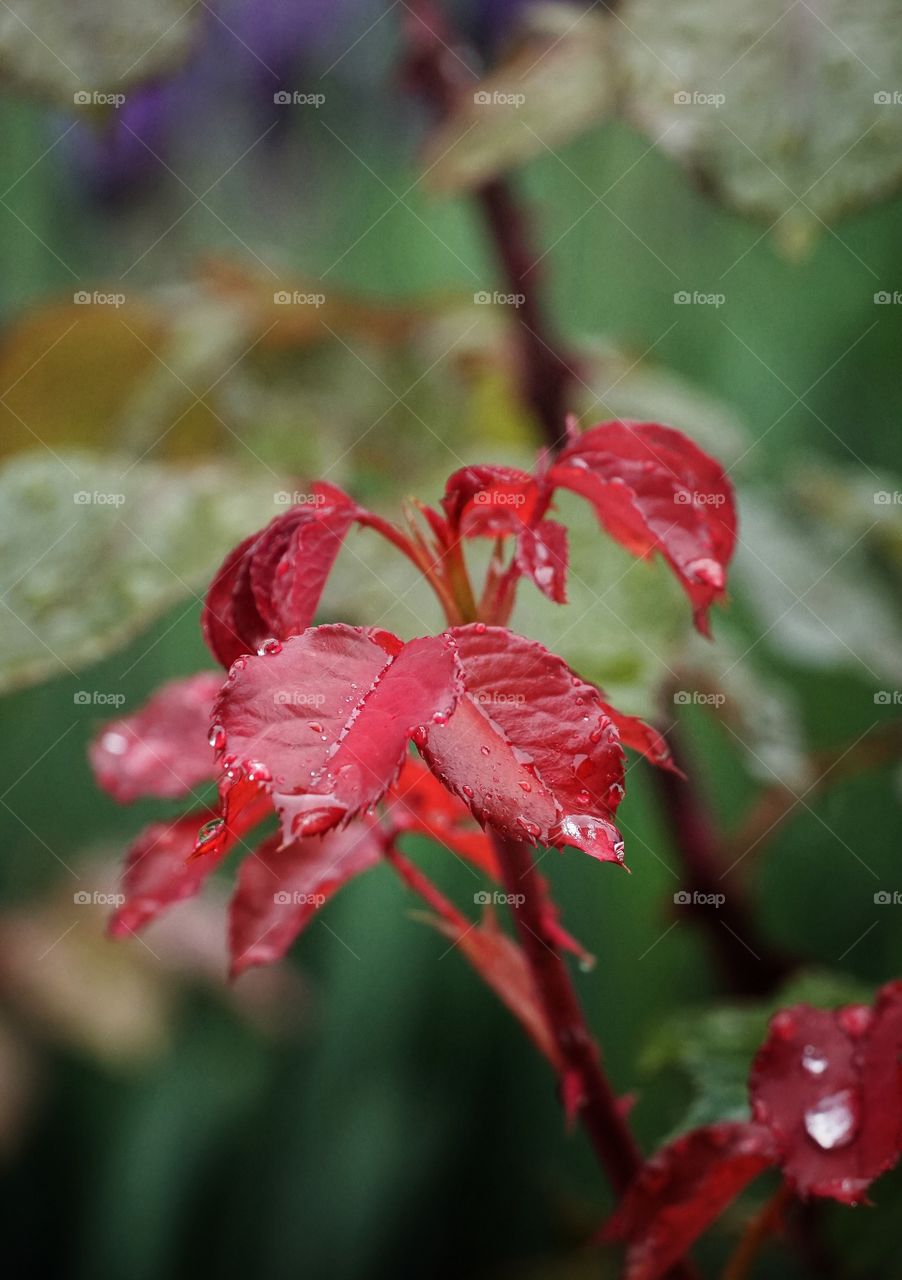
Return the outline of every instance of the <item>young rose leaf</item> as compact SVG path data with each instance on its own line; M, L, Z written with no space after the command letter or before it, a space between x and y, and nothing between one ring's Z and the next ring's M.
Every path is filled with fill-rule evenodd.
M628 1248L623 1280L657 1280L688 1251L693 1243L752 1179L775 1162L776 1146L770 1133L761 1126L745 1123L723 1123L693 1130L658 1151L643 1167L603 1231L602 1239L627 1241Z
M554 1039L536 995L528 963L521 948L499 928L493 913L487 909L480 925L469 926L466 922L423 913L419 917L449 939L465 957L479 976L495 993L520 1022L535 1045L559 1072L562 1066Z
M559 847L574 846L599 859L623 862L623 845L612 819L623 793L624 758L616 730L596 688L580 680L563 661L538 644L502 628L473 624L451 630L463 674L464 693L447 723L430 724L416 740L425 760L442 783L464 801L481 824L494 827L504 835Z
M567 531L561 524L550 520L543 520L533 527L524 527L518 536L516 556L517 565L523 575L531 580L540 591L556 603L563 604L567 603L566 584L568 562Z
M213 780L217 773L215 758L208 739L210 711L223 682L221 672L200 673L164 684L136 713L107 723L88 747L89 758L97 784L120 803L129 803L143 796L178 798L190 792L198 784Z
M872 1180L896 1163L902 1140L902 1078L899 1071L902 1048L902 983L894 981L881 990L875 1007L852 1005L833 1011L802 1004L780 1011L770 1022L770 1035L756 1057L749 1080L754 1119L769 1128L782 1149L781 1164L785 1175L800 1194L824 1196L849 1204L861 1203Z
M324 587L348 529L356 521L367 523L370 519L348 496L333 486L318 483L311 488L309 503L292 507L234 549L221 566L208 591L201 620L204 636L214 656L228 668L239 655L256 652L267 638L285 639L304 630L312 621Z
M350 879L373 866L381 859L382 841L376 829L370 824L354 823L347 828L318 837L298 840L281 848L281 835L270 836L240 867L237 887L229 908L229 943L232 960L231 975L234 979L251 966L268 964L280 960L325 901Z
M194 896L225 855L272 810L267 796L260 794L224 825L213 810L190 813L171 822L153 823L144 830L129 850L121 885L125 900L112 917L109 928L111 936L121 938L138 931L176 903ZM214 846L205 857L191 857L197 846L199 834L206 828L218 831Z
M455 650L446 637L426 637L405 644L389 633L337 624L309 629L272 652L236 661L214 710L213 736L222 744L222 762L234 780L251 775L266 785L281 816L285 841L318 834L338 825L379 800L400 771L411 735L424 723L451 715L461 682Z
M451 474L441 503L451 528L469 537L478 536L496 537L518 532L532 521L540 498L540 490L533 477L515 468L487 465L472 465Z
M384 827L392 838L407 832L427 836L466 860L496 880L501 879L496 856L489 836L475 824L469 809L445 788L423 763L412 756L408 756L398 778L384 797Z
M644 756L651 763L683 776L681 772L673 762L668 744L663 735L640 718L623 714L613 707L607 701L603 701L604 708L615 726L622 744Z
M692 603L696 626L705 634L709 633L708 609L725 594L726 571L736 541L736 518L732 487L720 464L680 432L658 424L615 421L593 427L569 442L545 475L548 486L570 489L590 501L603 528L636 556L648 556L658 550L669 563Z

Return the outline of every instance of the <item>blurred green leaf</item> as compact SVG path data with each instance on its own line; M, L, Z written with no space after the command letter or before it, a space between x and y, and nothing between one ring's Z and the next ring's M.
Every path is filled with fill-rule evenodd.
M274 502L277 480L253 478L227 465L210 465L191 469L77 453L34 452L11 459L0 471L0 554L9 582L0 611L0 691L16 688L87 664L123 645L175 601L197 593L230 545L278 512Z
M827 222L890 193L902 178L902 113L894 95L902 81L902 44L899 39L899 11L895 0L878 0L856 5L830 0L813 7L785 0L764 0L756 5L680 0L664 7L654 0L625 0L616 26L628 114L710 191L741 210L769 221L780 220L776 232L787 245L798 247Z

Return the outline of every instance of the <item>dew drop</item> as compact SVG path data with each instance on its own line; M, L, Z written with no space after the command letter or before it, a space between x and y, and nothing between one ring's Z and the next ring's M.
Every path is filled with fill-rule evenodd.
M206 845L223 831L225 824L224 818L215 818L204 824L197 833L195 844L195 849L200 849Z
M257 650L258 656L266 656L278 654L282 651L282 642L275 638L269 638L262 643Z
M490 756L490 748L484 745L480 748L482 756Z
M804 1113L805 1131L815 1144L823 1150L831 1150L846 1146L853 1141L859 1126L858 1099L855 1091L848 1088L826 1096Z
M864 1004L846 1006L838 1011L837 1020L842 1029L850 1036L857 1037L864 1035L870 1028L873 1018L873 1010Z
M318 734L322 734L323 730L323 726L318 722L308 722L308 726L312 732Z
M797 1030L797 1022L795 1017L788 1011L781 1011L774 1016L771 1023L771 1028L776 1035L781 1039L786 1040L792 1039Z
M589 804L591 800L591 796L588 790L583 789L578 793L576 798L578 803L584 806Z
M257 761L245 761L244 768L248 782L255 782L266 783L272 781L272 776L271 772L267 766L261 762Z
M124 735L111 731L103 734L101 741L101 747L112 755L121 755L126 752L128 745L128 741Z
M520 789L526 793L530 793L532 789L530 783L525 781L520 781L519 784Z
M474 629L477 634L484 634L486 630L486 624L482 622L476 622Z
M212 726L209 733L208 740L210 747L217 751L222 750L226 742L226 734L223 726L217 723Z
M444 712L437 711L433 714L432 719L433 723L439 726L443 726L447 724L448 717Z
M541 829L536 823L522 818L518 818L517 823L527 835L531 839L536 839L540 836Z
M702 558L688 563L687 570L690 577L700 583L719 591L723 589L725 580L723 569L717 561L707 558Z
M806 1045L803 1051L802 1058L802 1066L804 1070L813 1075L820 1075L826 1070L829 1064L827 1059L813 1045Z
M465 783L461 788L464 795L468 798L473 798L474 794L474 789Z

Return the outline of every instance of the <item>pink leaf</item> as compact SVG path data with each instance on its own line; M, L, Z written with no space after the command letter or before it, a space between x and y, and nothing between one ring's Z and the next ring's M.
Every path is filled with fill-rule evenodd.
M215 779L217 772L214 753L208 740L210 710L223 682L222 674L217 671L200 673L165 684L134 714L107 723L89 747L89 758L98 784L120 803L129 803L141 797L181 798L199 784Z
M428 836L497 880L501 877L490 837L476 825L468 808L445 788L423 763L409 755L398 778L384 798L385 816L383 825L391 838L408 832Z
M832 1011L801 1005L780 1011L771 1021L769 1037L756 1057L749 1080L755 1120L769 1128L782 1148L781 1162L785 1175L800 1194L830 1197L847 1204L859 1204L872 1180L897 1162L902 1136L902 1084L899 1061L902 1050L902 983L894 982L882 988L875 1007L852 1006Z
M540 490L535 480L526 473L513 468L487 465L473 465L455 472L448 480L442 505L451 527L467 536L501 536L518 531L531 522L540 498Z
M518 537L516 558L518 569L527 577L552 601L562 604L566 603L566 583L568 562L567 533L562 524L549 520L542 520L536 526L523 528Z
M763 1127L745 1123L724 1123L693 1130L657 1152L643 1167L603 1232L604 1240L627 1240L628 1248L623 1280L657 1280L688 1251L693 1243L752 1179L775 1162L775 1142Z
M268 964L280 960L325 901L349 880L377 863L381 856L381 839L370 824L355 823L343 830L330 832L324 836L298 840L281 848L281 836L272 836L251 856L242 861L236 890L230 905L230 947L232 958L231 975L235 978L251 966Z
M720 464L678 431L657 424L614 421L593 427L567 445L547 472L546 481L551 488L566 487L591 501L604 528L635 555L644 556L660 551L676 573L692 603L696 625L707 634L709 605L723 598L727 567L736 543L736 517L732 487Z
M537 643L502 628L476 624L453 629L466 692L446 724L430 725L416 741L426 761L442 783L465 802L481 824L493 826L504 835L560 847L574 846L601 860L623 861L623 845L612 819L623 793L623 755L615 728L596 689L576 676L562 660Z
M313 628L285 642L278 652L245 658L234 664L214 712L214 735L223 742L223 764L236 780L250 774L266 784L281 815L285 840L323 833L379 800L400 771L411 735L422 723L450 715L457 699L460 677L454 648L445 637L429 637L404 643L387 633L337 624Z
M683 776L681 772L673 762L668 744L663 735L640 718L621 713L605 701L604 706L616 728L622 744L644 756L649 762Z

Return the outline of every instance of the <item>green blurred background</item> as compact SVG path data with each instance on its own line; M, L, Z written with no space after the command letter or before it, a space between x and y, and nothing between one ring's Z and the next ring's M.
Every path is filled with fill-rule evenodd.
M230 995L223 978L224 899L213 899L160 942L106 943L102 911L72 906L73 891L100 887L142 823L179 807L145 803L124 811L94 788L84 749L107 712L78 691L114 691L134 710L161 680L210 665L199 635L197 594L229 543L274 515L273 490L322 472L384 508L409 491L431 500L460 460L526 460L538 437L511 384L508 342L517 320L472 298L504 286L471 202L429 194L419 180L427 114L400 88L398 14L360 1L334 10L298 2L293 44L266 5L208 21L216 51L183 71L163 129L110 136L111 124L7 87L2 111L3 461L84 450L187 470L212 461L224 468L217 541L197 526L198 567L110 645L99 605L95 663L73 648L69 669L26 674L18 649L1 707L0 1068L5 1078L0 1223L10 1274L161 1280L201 1273L258 1277L613 1276L615 1258L583 1247L611 1203L580 1134L565 1134L552 1079L507 1014L444 941L408 916L413 903L384 867L346 888L294 948L283 974ZM530 210L549 308L558 329L584 356L585 382L602 400L588 422L623 411L676 422L733 466L745 536L729 611L718 613L710 651L688 638L682 602L661 574L585 537L579 572L598 593L571 630L528 602L522 620L633 710L680 722L694 779L728 835L764 789L782 781L802 796L789 821L741 867L763 938L829 975L823 985L873 987L900 972L899 907L874 902L898 887L899 771L892 757L810 796L812 750L846 748L897 713L900 670L898 436L902 307L874 300L902 285L902 201L891 197L816 233L791 255L757 222L710 199L633 125L612 120L535 156L514 178ZM701 925L673 910L681 875L650 777L636 766L622 812L631 877L570 854L545 860L569 927L598 958L576 981L619 1091L635 1094L635 1128L650 1148L683 1124L693 1085L677 1061L704 1011L731 1000ZM822 1227L847 1275L898 1274L887 1261L902 1240L902 1183L891 1175L876 1187L877 1209L822 1213ZM323 615L416 628L391 597L411 582L362 542L333 586ZM4 531L3 592L22 589L65 531L50 518ZM85 613L117 589L115 554L96 542L72 547L66 586ZM330 304L283 339L270 295L277 289L322 291ZM497 56L515 5L457 12L486 56ZM412 846L424 866L465 905L473 887L437 848ZM733 720L672 701L673 689L723 688ZM325 94L323 105L272 115L272 83ZM5 525L41 508L22 499L45 483L34 478L7 488ZM726 1255L739 1211L699 1251L713 1266ZM815 1274L789 1252L774 1251L761 1275ZM122 307L72 305L76 290L123 291ZM680 291L723 294L721 306L675 304ZM34 654L58 642L25 614ZM276 82L265 75L270 46L284 56ZM722 1052L713 1030L700 1059Z

